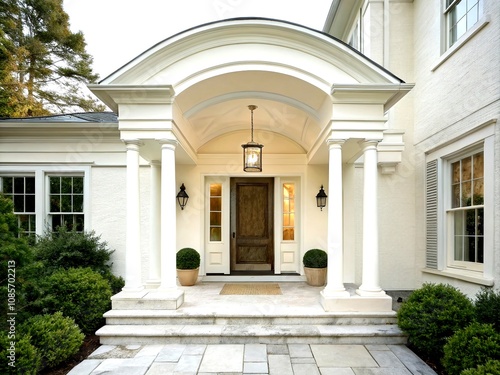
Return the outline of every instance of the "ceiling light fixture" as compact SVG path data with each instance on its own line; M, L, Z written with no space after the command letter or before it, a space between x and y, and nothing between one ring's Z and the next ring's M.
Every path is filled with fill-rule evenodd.
M265 147L261 144L254 142L253 135L253 111L258 107L254 105L249 105L248 107L251 112L251 141L247 143L242 145L243 151L243 170L246 172L262 172L262 148Z

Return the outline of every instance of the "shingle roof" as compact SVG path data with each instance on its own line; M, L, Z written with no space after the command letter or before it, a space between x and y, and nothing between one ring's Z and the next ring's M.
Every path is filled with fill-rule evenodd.
M65 122L73 122L104 123L113 123L118 122L118 117L115 113L111 112L85 112L81 113L61 114L54 115L34 117L16 118L0 118L0 121L16 122L25 123L42 123Z

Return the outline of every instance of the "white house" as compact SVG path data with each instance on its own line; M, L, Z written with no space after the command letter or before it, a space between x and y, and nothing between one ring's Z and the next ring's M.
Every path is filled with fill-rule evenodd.
M463 1L379 0L337 0L333 2L322 32L279 20L252 18L229 19L202 25L165 39L89 89L116 113L73 114L24 119L0 120L0 176L3 193L13 196L20 224L26 232L41 234L48 228L67 223L81 230L95 230L114 250L114 270L125 278L124 298L155 289L176 308L182 303L182 291L176 287L175 254L182 247L196 248L202 257L200 275L303 275L302 256L310 248L322 248L329 253L328 281L321 293L322 306L329 311L360 309L388 310L391 300L383 290L416 288L425 281L450 283L473 295L481 286L497 286L500 281L500 180L499 97L500 2L493 0ZM243 171L243 148L250 140L262 146L262 172ZM183 183L190 200L182 210L175 199ZM328 197L325 208L317 208L316 197L322 185ZM358 285L354 298L345 289L346 283Z

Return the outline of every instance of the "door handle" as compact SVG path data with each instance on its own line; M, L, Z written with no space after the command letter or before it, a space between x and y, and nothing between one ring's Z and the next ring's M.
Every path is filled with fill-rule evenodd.
M234 240L235 236L235 232L232 233L232 237Z

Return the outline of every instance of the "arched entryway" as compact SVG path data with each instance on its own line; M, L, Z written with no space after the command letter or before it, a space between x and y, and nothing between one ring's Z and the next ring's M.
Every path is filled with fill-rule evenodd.
M148 161L158 189L152 189L152 200L160 203L161 210L152 210L150 221L162 223L160 233L151 233L149 264L160 264L158 279L159 290L168 291L176 290L175 273L175 251L186 245L199 248L206 268L211 256L221 262L221 269L230 265L231 221L222 219L224 234L215 246L223 250L212 251L206 234L210 227L210 196L207 192L207 179L219 179L230 193L230 180L248 176L241 168L241 147L250 137L248 105L256 105L255 122L255 140L264 145L262 178L280 179L273 189L274 217L282 217L282 184L288 177L295 180L301 193L297 202L302 215L293 251L287 241L274 242L274 271L282 271L291 257L300 271L300 256L310 247L325 247L331 260L328 284L323 292L325 310L332 308L329 300L345 299L344 269L351 266L345 261L344 232L356 230L345 225L344 190L348 183L345 167L357 162L364 162L366 198L362 214L367 218L363 236L372 236L363 249L363 256L370 262L364 262L359 295L381 297L385 294L378 284L377 205L376 191L378 167L389 173L399 161L403 147L402 132L390 127L385 115L412 87L345 44L323 33L298 25L275 20L250 18L219 21L191 29L160 42L90 89L118 114L121 137L127 145L128 207L127 273L125 291L140 291L147 276L141 273L140 234L133 229L138 222L138 159ZM175 208L175 193L182 181L196 203L182 211ZM329 203L325 212L316 209L314 197L322 184L328 191ZM226 210L231 210L230 194L221 195ZM161 167L161 179L157 174Z

